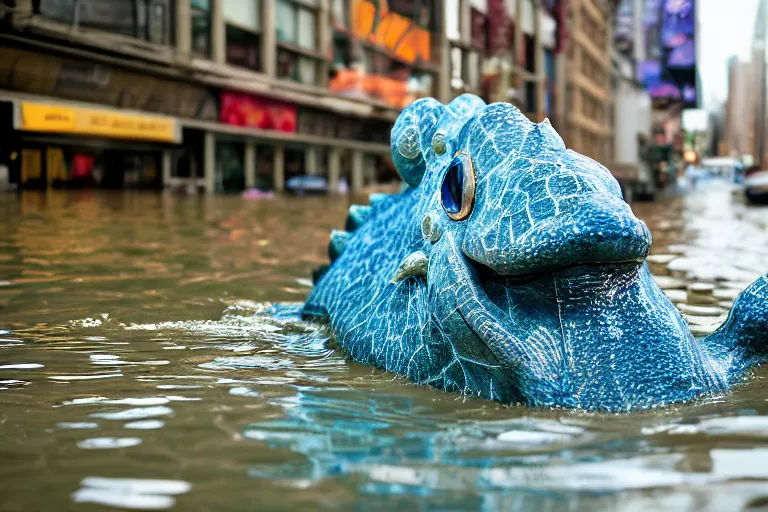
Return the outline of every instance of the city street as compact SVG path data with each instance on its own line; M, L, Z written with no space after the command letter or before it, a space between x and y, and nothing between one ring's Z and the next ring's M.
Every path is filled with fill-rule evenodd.
M267 316L264 301L302 302L309 289L311 269L324 262L329 230L342 225L348 207L345 198L278 198L254 202L219 195L203 199L146 193L82 191L0 195L0 317L2 321L0 403L4 460L15 462L3 475L0 489L11 509L48 509L69 501L94 501L124 508L165 508L175 501L183 508L230 509L257 502L275 509L360 507L412 509L425 502L437 507L495 508L512 493L522 508L544 509L637 507L647 509L727 498L729 510L764 497L764 431L768 415L765 369L726 396L633 416L609 416L504 406L420 386L353 362L326 347L327 334L316 326ZM696 334L708 333L723 320L736 293L764 270L768 255L768 208L748 207L730 184L716 182L662 202L636 203L634 210L652 229L655 244L648 262L662 288L684 314ZM46 478L46 493L35 492L41 467L57 476Z

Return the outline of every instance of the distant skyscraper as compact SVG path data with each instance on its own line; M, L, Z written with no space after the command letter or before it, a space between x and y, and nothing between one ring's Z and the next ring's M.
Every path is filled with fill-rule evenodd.
M766 41L768 33L768 0L760 0L755 23L752 47L753 80L755 104L754 137L754 156L756 165L764 167L768 164L768 153L765 140L768 135L768 121L766 111L768 104L766 100L768 83L766 81Z

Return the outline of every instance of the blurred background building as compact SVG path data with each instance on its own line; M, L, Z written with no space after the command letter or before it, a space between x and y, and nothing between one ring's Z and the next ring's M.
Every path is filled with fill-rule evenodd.
M8 136L0 142L0 164L7 165L10 182L37 188L90 184L105 187L179 188L212 192L233 192L253 187L282 191L288 178L301 175L324 175L331 190L346 180L352 190L397 178L389 158L389 131L400 110L418 97L433 96L445 102L465 91L479 94L487 101L511 101L536 122L548 117L570 147L605 164L619 178L626 195L650 196L681 156L680 118L683 109L697 106L694 0L109 0L0 0L0 122Z
M766 69L767 63L766 45L768 41L768 1L760 0L754 25L751 59L745 62L733 57L728 62L728 96L724 108L724 136L719 148L720 156L731 156L740 158L745 166L768 167L768 148L765 143L768 138L768 85Z

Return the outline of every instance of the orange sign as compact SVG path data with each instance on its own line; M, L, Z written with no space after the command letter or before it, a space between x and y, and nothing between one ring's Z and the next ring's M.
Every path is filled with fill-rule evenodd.
M147 116L94 109L24 102L21 106L22 117L20 129L30 131L51 132L90 135L114 138L145 140L163 142L180 142L180 131L174 119L157 116Z
M409 63L420 61L426 62L430 60L431 47L429 31L419 26L412 20L389 10L387 0L381 0L374 2L367 0L353 0L352 23L352 30L355 36L362 38L383 46L392 52L397 57Z
M344 69L338 71L329 84L330 90L336 94L355 93L362 93L371 98L377 98L392 107L402 109L417 99L417 96L407 90L407 85L405 81L378 75L368 75L352 69Z

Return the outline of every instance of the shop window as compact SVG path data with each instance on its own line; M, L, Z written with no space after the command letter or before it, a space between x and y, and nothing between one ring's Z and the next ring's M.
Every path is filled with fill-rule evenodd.
M306 175L310 171L305 168L305 159L304 150L301 149L289 147L285 149L284 156L284 176L286 180L296 176Z
M211 0L191 0L190 8L191 10L191 46L192 52L205 56L210 56L210 46Z
M136 38L163 45L167 45L171 43L172 23L171 0L112 0L108 2L101 0L41 0L34 10L43 16L65 23L109 32Z
M216 165L215 186L217 192L239 192L245 189L244 150L244 144L232 141L217 141L216 146Z

